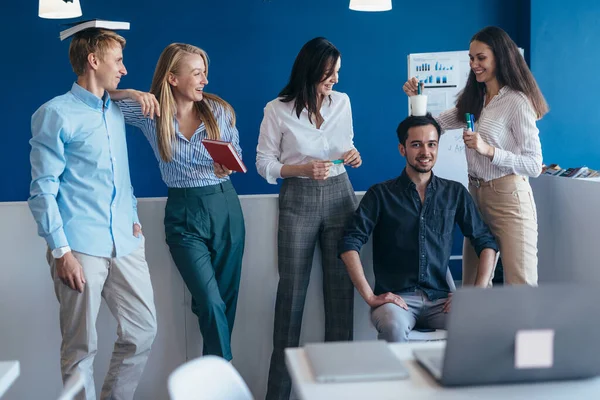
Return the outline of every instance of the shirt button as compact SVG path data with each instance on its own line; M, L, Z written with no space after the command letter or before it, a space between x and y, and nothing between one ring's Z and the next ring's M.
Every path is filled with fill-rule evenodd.
M421 257L424 258L425 258L425 254L422 254Z

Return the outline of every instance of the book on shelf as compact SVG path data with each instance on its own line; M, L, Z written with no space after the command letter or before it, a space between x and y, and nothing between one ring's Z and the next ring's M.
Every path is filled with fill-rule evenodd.
M228 169L234 171L245 173L247 169L241 158L233 146L231 142L221 141L222 140L203 139L202 144L204 145L214 162L218 163L224 166Z
M112 21L96 19L91 20L77 21L77 22L66 24L62 24L70 27L60 32L60 39L61 41L77 33L86 29L93 28L101 28L111 30L130 30L130 23L128 22Z
M542 174L547 175L558 176L563 177L584 179L589 178L596 178L600 176L600 171L594 170L586 166L577 167L571 168L562 168L557 164L551 164L547 166L545 164L542 169Z

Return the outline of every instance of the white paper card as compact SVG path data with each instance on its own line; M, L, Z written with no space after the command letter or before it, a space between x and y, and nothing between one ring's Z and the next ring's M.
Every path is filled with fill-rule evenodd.
M521 330L516 332L515 347L515 368L519 369L550 368L553 366L554 346L554 330L550 329L542 329L540 330Z

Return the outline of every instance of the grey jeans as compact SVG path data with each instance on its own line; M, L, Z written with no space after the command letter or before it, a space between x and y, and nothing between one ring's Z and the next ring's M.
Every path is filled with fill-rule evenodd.
M79 394L76 399L95 400L96 396L93 375L93 363L97 348L96 320L103 297L118 324L117 337L109 368L101 393L101 399L128 400L132 399L148 358L156 332L156 314L148 266L145 259L145 239L142 239L139 248L126 256L115 258L96 257L73 251L73 254L82 266L86 282L83 294L71 289L61 281L57 274L55 261L49 250L46 257L50 265L56 295L60 305L60 325L62 337L61 353L61 371L64 382L78 370L84 379L84 392Z
M444 329L446 325L446 318L447 314L442 311L447 298L435 300L430 300L424 292L418 290L414 292L404 293L395 293L403 298L410 309L406 310L392 303L387 303L371 310L371 320L378 332L378 339L382 339L390 342L407 342L409 333L415 326L423 328L440 329Z

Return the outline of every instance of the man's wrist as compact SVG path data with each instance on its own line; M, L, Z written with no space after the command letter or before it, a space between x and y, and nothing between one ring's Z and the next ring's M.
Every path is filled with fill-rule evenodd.
M71 250L70 246L64 246L55 249L51 252L53 257L56 259L62 258L66 253L71 252Z
M370 306L373 301L374 301L377 296L371 290L371 293L365 293L363 296L363 298L368 305Z

